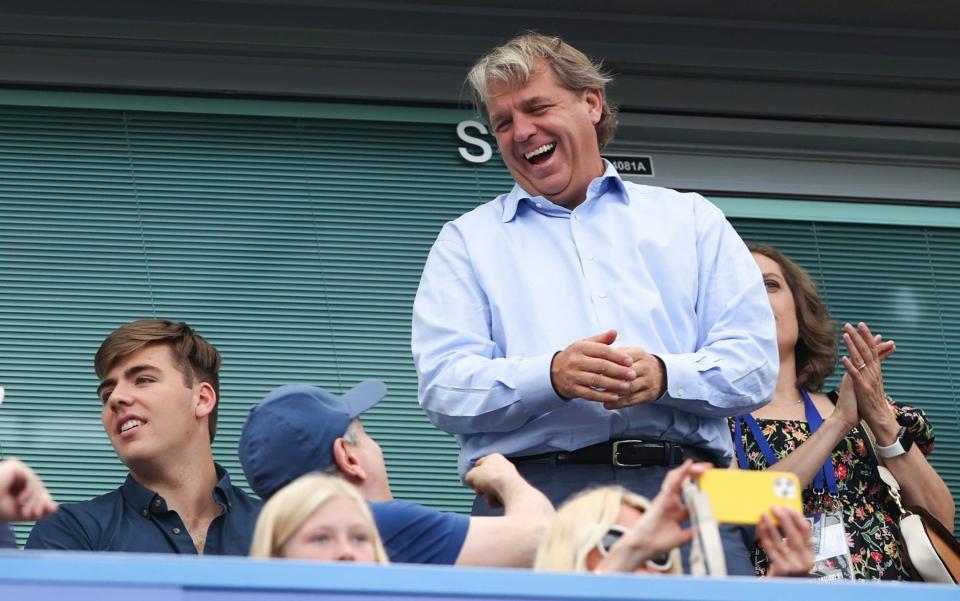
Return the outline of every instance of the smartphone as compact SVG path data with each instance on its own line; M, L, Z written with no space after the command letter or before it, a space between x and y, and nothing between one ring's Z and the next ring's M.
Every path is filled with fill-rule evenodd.
M711 469L694 479L700 490L707 496L716 521L722 523L750 525L756 525L764 513L769 514L772 507L788 507L802 513L801 486L796 475L788 472L723 469ZM776 523L776 518L770 514L771 519Z

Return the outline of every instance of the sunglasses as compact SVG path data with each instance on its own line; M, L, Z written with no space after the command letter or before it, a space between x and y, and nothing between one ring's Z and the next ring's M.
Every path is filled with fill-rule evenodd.
M601 555L605 557L609 554L610 550L628 530L622 526L614 524L608 530L600 540L596 546ZM669 552L648 559L645 564L648 569L659 572L668 572L672 567L672 560Z

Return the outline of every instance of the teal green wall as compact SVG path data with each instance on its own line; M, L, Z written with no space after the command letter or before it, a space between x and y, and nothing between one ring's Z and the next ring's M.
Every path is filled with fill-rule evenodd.
M186 320L222 350L224 360L217 459L242 481L235 445L247 408L275 385L296 381L313 383L338 392L367 377L385 379L391 393L364 421L384 447L396 496L449 510L465 511L471 496L456 478L454 441L430 426L416 403L416 380L409 349L409 317L419 275L430 244L443 223L508 189L512 181L497 158L483 165L468 164L458 156L455 124L470 114L454 110L12 91L0 91L0 382L8 391L0 411L0 443L4 455L17 455L36 467L60 501L77 501L116 487L125 474L100 428L92 357L102 338L123 322L147 316ZM889 362L889 388L899 398L928 408L940 435L936 463L960 494L960 423L955 406L956 293L956 210L804 201L716 198L746 237L779 243L823 281L824 292L839 319L868 319L899 342L897 356Z

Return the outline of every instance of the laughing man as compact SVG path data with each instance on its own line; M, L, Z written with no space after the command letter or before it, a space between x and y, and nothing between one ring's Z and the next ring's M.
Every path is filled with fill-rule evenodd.
M605 86L612 79L584 54L559 38L527 33L487 52L467 76L478 108L488 120L515 184L511 191L444 225L427 259L414 307L412 345L419 376L420 403L434 424L455 436L461 447L460 468L463 475L479 457L502 452L555 504L590 486L619 484L653 499L669 469L689 458L728 465L732 453L726 417L752 411L768 402L776 383L778 360L774 322L761 277L747 249L719 209L700 196L625 181L600 154L616 128L615 109L606 101ZM739 533L729 532L727 564L732 573L753 573ZM485 513L484 503L475 503L474 515Z

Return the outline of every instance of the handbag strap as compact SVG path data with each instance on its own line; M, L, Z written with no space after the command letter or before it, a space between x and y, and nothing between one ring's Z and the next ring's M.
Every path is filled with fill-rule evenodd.
M877 460L877 470L880 478L887 486L889 495L892 500L899 511L901 520L912 513L903 507L900 493L900 487L899 483L891 471L882 464L882 458L877 454L874 435L872 431L865 421L861 420L860 425L865 434L873 454Z

